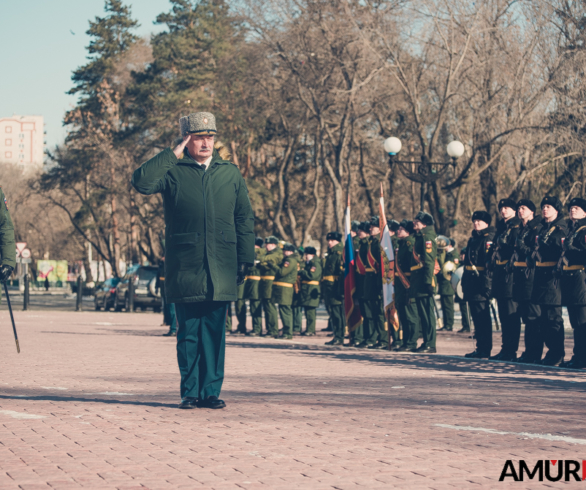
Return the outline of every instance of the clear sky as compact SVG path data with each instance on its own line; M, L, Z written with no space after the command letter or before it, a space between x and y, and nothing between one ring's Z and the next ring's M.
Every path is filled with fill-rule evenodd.
M75 104L75 98L65 94L72 87L71 76L73 70L86 62L88 37L85 33L89 26L88 21L104 14L104 0L0 0L0 117L19 115L43 115L45 122L47 148L51 149L63 140L65 133L62 123L64 112ZM133 18L137 19L141 25L136 31L137 35L144 36L160 31L163 27L152 24L158 14L170 10L170 3L166 0L128 0L124 3L131 5Z

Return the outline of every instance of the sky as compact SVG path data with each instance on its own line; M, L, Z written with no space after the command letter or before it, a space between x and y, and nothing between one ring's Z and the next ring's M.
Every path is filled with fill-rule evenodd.
M64 113L75 104L75 97L65 94L72 86L71 75L76 68L86 63L89 38L85 33L89 27L88 22L97 16L104 17L104 0L0 0L0 117L19 115L40 115L44 116L47 148L51 149L64 140L65 132L62 123ZM144 36L161 31L164 27L152 24L157 14L171 10L169 0L126 0L125 4L131 4L132 16L141 24L136 31L137 35Z

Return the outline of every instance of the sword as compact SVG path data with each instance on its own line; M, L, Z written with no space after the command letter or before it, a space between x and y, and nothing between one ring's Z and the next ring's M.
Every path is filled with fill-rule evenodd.
M17 353L21 353L20 352L19 342L15 325L13 314L6 282L4 282L4 288L6 296L8 306L12 323L13 332L14 334L17 351Z
M496 330L498 331L500 330L500 326L497 315L493 300L489 300L490 307L493 314L496 325Z

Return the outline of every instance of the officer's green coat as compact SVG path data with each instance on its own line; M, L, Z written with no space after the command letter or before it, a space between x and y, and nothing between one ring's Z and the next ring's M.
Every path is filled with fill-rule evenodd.
M318 307L320 299L320 288L319 283L322 277L322 268L320 258L314 257L313 259L305 263L305 266L300 270L299 275L301 279L300 298L300 305L307 307ZM310 282L315 283L319 284L310 284Z
M414 253L411 258L411 279L410 296L416 298L429 296L428 285L436 286L436 282L434 273L435 263L437 256L436 234L433 226L427 226L415 234ZM414 257L416 253L419 260Z
M444 276L442 272L444 264L450 261L458 264L459 260L457 255L454 254L454 251L448 252L443 250L437 254L437 259L439 266L440 270L436 276L438 287L438 293L443 296L451 296L455 295L455 292L451 285L451 282L447 280Z
M282 251L278 246L271 251L267 251L259 264L259 270L261 278L259 286L259 298L263 300L270 300L272 296L272 292L273 278L279 269L279 267L283 257Z
M365 264L367 271L364 281L364 295L365 299L370 301L378 299L382 299L382 278L380 266L381 256L381 250L379 238L375 236L371 236L369 241L370 255L370 263L367 249L367 261Z
M161 193L163 197L166 232L165 236L166 246L165 264L166 272L166 299L171 303L214 301L237 301L236 279L238 263L254 263L254 218L245 182L238 168L230 162L221 158L215 148L208 170L185 154L179 161L171 149L167 148L144 164L133 173L132 184L139 193L147 195Z
M298 275L301 268L303 265L303 258L298 252L294 252L294 256L297 262L297 269ZM294 291L292 306L295 308L301 307L299 292L299 290L296 294ZM297 279L297 284L299 281L299 279ZM296 314L294 309L294 315Z
M402 271L405 276L405 278L410 284L411 276L410 268L411 266L411 260L415 238L411 235L398 241L397 259L396 266ZM409 297L409 289L405 287L399 276L396 272L394 281L395 293L395 300L397 304L407 304Z
M357 254L357 259L359 257L366 270L370 267L367 258L370 247L370 237L367 237L359 240L359 248ZM356 275L357 287L357 297L364 300L368 299L365 294L365 290L364 285L366 274L362 275L358 274ZM358 281L361 281L359 286Z
M324 265L322 279L322 292L326 305L339 305L343 304L343 245L339 243L330 249Z
M10 266L15 269L16 263L16 250L13 224L8 210L6 197L0 187L0 252L1 264Z
M288 256L284 256L282 261L275 275L275 279L272 286L272 302L281 305L291 306L293 301L294 287L293 287L297 280L298 270L298 261L294 253ZM286 284L292 287L285 286L280 284Z
M262 261L266 251L264 248L255 248L255 264L249 268L248 274L244 286L244 290L243 299L255 300L259 300L259 293L260 273L259 262Z

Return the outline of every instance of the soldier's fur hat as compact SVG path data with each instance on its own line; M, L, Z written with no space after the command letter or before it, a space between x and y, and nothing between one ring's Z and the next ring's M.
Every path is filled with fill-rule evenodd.
M339 242L342 240L342 235L341 233L337 231L334 231L327 234L327 240L335 240Z
M316 255L317 251L316 251L315 247L307 246L309 247L305 247L304 252L305 254L312 255Z
M472 216L472 221L476 221L477 220L483 221L489 225L491 224L491 216L489 213L485 211L479 210L480 211L475 211Z
M434 221L433 217L429 214L423 211L419 211L421 212L418 212L414 219L414 221L416 220L421 222L422 223L426 226L433 226L435 222Z
M288 251L295 252L296 250L296 246L290 243L285 243L283 246L283 251Z
M370 222L368 221L363 221L365 222L361 222L358 228L360 230L368 234L370 229Z
M517 210L522 206L529 208L534 214L536 210L536 205L531 200L527 199L520 199L517 203L516 208Z
M388 224L390 230L394 232L396 232L400 226L400 224L399 222L395 220L391 220Z
M558 212L558 213L562 211L563 207L563 205L559 198L555 196L545 196L542 200L540 206L542 209L544 205L549 205L555 208Z
M514 200L509 198L504 198L506 199L501 199L498 204L498 207L499 211L504 207L508 207L516 211L517 205Z
M264 243L264 242L263 238L259 237L256 237L255 240L255 246L262 247Z
M215 116L208 112L200 112L187 115L189 116L181 117L179 121L181 137L185 137L187 134L206 135L215 135L217 131L216 128L216 123Z
M279 244L279 240L274 236L270 236L266 238L265 241L266 244L272 244L277 245Z
M355 220L351 222L351 231L355 232L356 233L358 232L360 224L360 222Z
M576 197L571 200L567 206L569 212L570 208L575 206L580 208L586 212L586 199L584 199Z
M413 234L414 229L413 228L413 222L408 220L402 220L399 224L399 226L405 229L409 234Z
M370 220L370 226L379 227L380 227L380 220L379 216L372 216Z

